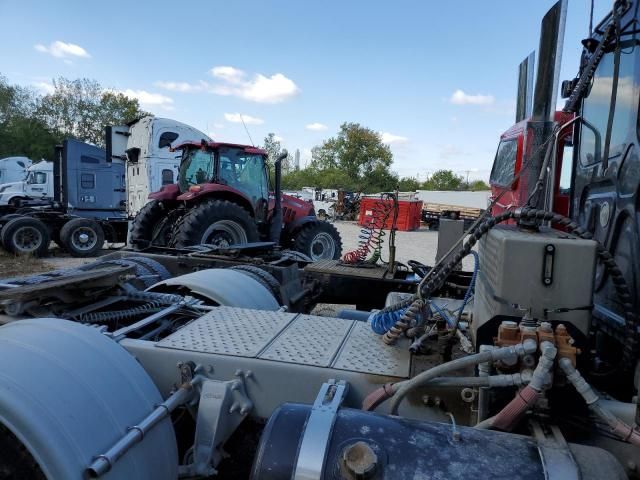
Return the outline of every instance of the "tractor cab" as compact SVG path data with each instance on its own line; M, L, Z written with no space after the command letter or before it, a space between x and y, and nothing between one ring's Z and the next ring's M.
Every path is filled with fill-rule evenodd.
M178 186L181 194L177 200L193 200L200 196L209 194L215 190L237 195L245 201L245 206L260 220L265 220L268 213L269 188L266 159L266 152L257 148L239 145L208 142L204 142L200 144L189 143L178 146L183 152L178 179Z

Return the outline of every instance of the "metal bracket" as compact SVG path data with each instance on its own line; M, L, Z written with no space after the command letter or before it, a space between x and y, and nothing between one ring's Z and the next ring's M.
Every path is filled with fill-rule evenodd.
M236 379L224 382L210 379L198 374L193 382L199 385L200 395L197 417L195 437L192 449L191 463L179 467L179 476L183 477L200 476L208 477L217 473L216 467L226 455L223 449L223 445L253 408L253 402L247 397L243 374Z
M346 396L348 384L343 381L337 382L332 379L323 384L317 396L306 424L299 451L293 480L320 480L322 473L322 469L328 444L338 410Z
M545 473L545 478L549 480L580 480L581 476L579 468L567 443L559 429L556 425L549 425L550 432L548 434L537 420L532 420L530 423L532 429L533 437L537 440L538 448Z

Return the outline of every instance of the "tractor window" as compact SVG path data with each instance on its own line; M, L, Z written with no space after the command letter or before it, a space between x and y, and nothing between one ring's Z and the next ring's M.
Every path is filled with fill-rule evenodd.
M490 184L506 188L510 187L515 175L515 168L517 153L517 139L513 139L511 140L505 140L500 142L496 155L490 178Z
M580 152L579 157L581 165L588 166L601 162L604 152L613 83L615 52L606 53L597 68L592 84L584 101L582 114L583 118L580 135ZM623 42L621 50L619 73L609 152L610 157L620 154L631 130L635 124L634 118L638 100L638 90L633 81L638 46L633 46L630 42Z
M184 153L180 169L180 188L183 192L188 190L190 186L206 183L212 179L214 165L212 152L204 151L200 149L193 149Z
M174 183L174 174L173 170L169 169L163 169L161 174L162 180L162 185L169 185Z
M177 133L173 132L164 132L160 135L159 140L158 147L161 148L170 147L172 142L176 140L177 139L179 135Z
M247 153L240 149L220 148L219 177L221 182L240 191L246 195L254 202L259 199L266 199L268 195L268 191L265 164L263 155Z

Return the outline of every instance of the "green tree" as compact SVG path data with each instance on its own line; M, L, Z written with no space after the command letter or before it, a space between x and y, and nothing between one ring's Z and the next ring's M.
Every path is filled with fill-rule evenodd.
M33 116L38 104L39 96L31 89L8 84L6 78L0 76L0 158L11 156L26 156L35 160L52 157L54 147L60 140L51 131L45 123Z
M324 141L321 145L312 149L312 159L311 166L317 170L323 170L337 168L344 172L353 185L367 190L381 186L388 186L398 178L389 171L393 158L389 145L384 144L379 133L355 123L346 122L341 125L337 136Z
M460 190L464 182L463 177L455 174L452 170L437 170L421 187L426 190Z
M479 191L490 190L490 186L485 182L482 180L476 180L471 182L469 186L469 190L474 191Z
M409 192L418 190L420 183L415 177L404 177L399 180L398 187L399 191L405 192Z
M121 93L105 90L97 81L84 78L73 80L60 77L53 81L54 91L42 98L36 111L36 116L49 126L56 136L64 138L73 138L100 146L104 146L104 126L112 124L122 124L148 114L140 109L138 100L127 97Z
M311 151L311 168L323 173L320 180L326 183L330 179L342 182L338 184L327 185L333 188L342 188L350 190L368 191L393 190L397 185L398 177L390 171L393 156L388 145L384 144L379 133L357 123L346 122L341 125L337 135L324 141L321 145L314 147Z

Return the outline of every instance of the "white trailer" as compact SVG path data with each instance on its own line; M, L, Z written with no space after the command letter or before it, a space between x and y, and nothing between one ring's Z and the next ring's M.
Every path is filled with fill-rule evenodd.
M172 151L171 147L187 141L211 140L207 135L193 127L171 119L147 116L123 126L115 126L107 127L106 143L107 147L107 158L126 160L127 211L130 216L134 216L147 203L149 193L160 190L163 185L176 183L179 171L181 151Z

